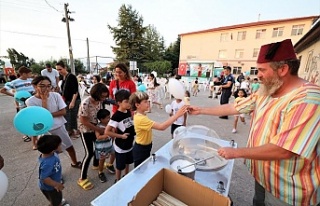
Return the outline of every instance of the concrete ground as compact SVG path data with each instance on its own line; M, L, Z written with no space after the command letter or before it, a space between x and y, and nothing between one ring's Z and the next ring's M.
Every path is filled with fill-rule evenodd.
M49 205L47 201L39 189L37 184L38 178L38 166L37 159L40 154L36 151L32 150L31 142L26 143L21 140L22 135L17 132L13 126L12 122L15 113L13 98L0 94L0 154L5 158L5 165L3 169L9 180L9 187L7 193L0 202L1 206ZM85 191L78 186L76 182L80 174L80 170L70 167L70 161L68 156L64 153L60 155L63 169L63 176L65 180L65 189L63 190L64 198L73 206L91 205L89 203L114 183L114 175L107 173L108 182L104 183L100 183L98 178L97 171L89 169L88 174L89 178L95 186L91 191ZM233 116L226 120L222 120L217 117L209 116L188 116L187 125L201 125L206 126L216 131L221 138L227 140L235 140L239 147L245 146L248 135L249 126L239 123L238 128L238 133L234 134L231 132L233 123ZM243 159L239 159L235 161L232 178L231 186L229 194L233 201L235 206L247 206L252 205L253 189L254 182L243 163ZM153 151L156 151L171 139L170 128L165 131L153 131L154 137ZM191 97L191 104L202 106L211 106L219 104L219 100L207 98L208 92L201 91L197 97ZM165 113L164 109L159 109L154 106L152 113L148 114L150 118L158 122L162 122L168 118L168 114ZM79 161L83 159L84 154L84 150L80 139L73 140ZM162 101L164 105L169 104L172 100L166 99ZM246 116L247 123L249 123L249 116Z

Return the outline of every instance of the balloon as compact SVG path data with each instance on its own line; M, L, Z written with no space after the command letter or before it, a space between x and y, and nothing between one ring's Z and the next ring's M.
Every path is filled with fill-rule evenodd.
M24 103L28 98L32 96L30 92L26 91L17 91L14 95L14 97L17 102L21 102Z
M184 86L181 82L176 79L171 78L168 83L169 91L171 94L172 95L177 99L182 99L180 100L184 99L185 94L185 90Z
M138 91L142 92L146 92L147 89L145 85L144 84L140 84L138 87Z
M31 136L35 136L43 134L50 130L53 124L53 117L51 113L46 109L42 107L36 106L31 106L24 109L23 109L15 115L13 122L14 126L20 133Z
M5 173L1 170L0 171L0 183L1 181L0 188L0 201L3 198L7 191L8 185L8 179Z
M171 105L169 104L168 103L165 107L166 114L167 112L169 115L172 111Z

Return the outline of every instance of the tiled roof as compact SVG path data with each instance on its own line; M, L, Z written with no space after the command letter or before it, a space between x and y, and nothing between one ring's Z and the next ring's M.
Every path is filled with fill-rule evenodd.
M191 32L179 34L179 36L181 36L193 34L205 33L219 31L225 30L242 28L247 27L252 27L256 26L272 24L286 22L303 20L308 19L316 19L320 17L318 16L308 16L306 17L292 18L284 19L270 20L253 22L249 23L233 25L229 26L220 27L204 30Z

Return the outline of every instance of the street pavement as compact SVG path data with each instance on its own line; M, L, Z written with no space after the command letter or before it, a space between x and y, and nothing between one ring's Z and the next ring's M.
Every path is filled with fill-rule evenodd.
M18 133L13 126L12 122L15 115L15 110L13 98L0 94L0 153L6 161L3 170L9 178L9 187L7 193L0 202L0 206L32 206L49 205L44 196L38 188L38 164L37 159L39 155L38 151L33 151L31 142L24 143L22 139L22 134ZM63 176L65 181L63 193L65 198L71 206L75 206L90 205L90 202L106 190L113 185L115 176L106 172L108 180L105 184L99 182L97 171L89 168L88 177L95 187L89 191L85 191L78 186L76 182L80 174L80 170L71 167L69 157L64 153L59 156L62 162ZM210 128L216 131L220 138L226 140L234 140L238 145L238 147L245 147L248 135L250 117L246 116L247 125L238 122L238 132L234 134L231 132L234 118L232 116L227 120L223 120L213 116L200 115L202 116L188 116L187 125L202 125ZM252 205L252 200L254 189L254 181L243 163L243 159L236 159L234 166L229 194L235 206L247 206ZM153 130L153 153L169 141L171 140L170 128L164 131L159 131ZM208 99L208 91L201 91L197 97L191 97L191 104L201 106L213 106L219 104L219 99ZM158 122L163 122L169 117L165 111L154 106L151 113L147 114L150 118ZM84 150L80 139L72 140L77 153L78 160L82 160L84 154ZM169 104L173 100L163 99L163 105ZM123 193L127 189L131 189L129 184L128 188L124 188ZM121 198L121 193L118 197Z

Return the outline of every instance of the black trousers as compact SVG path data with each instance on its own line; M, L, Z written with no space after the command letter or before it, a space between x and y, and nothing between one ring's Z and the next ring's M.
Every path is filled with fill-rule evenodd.
M221 105L226 104L230 103L229 102L229 99L231 95L232 94L231 89L222 89L222 91L220 99L220 103ZM223 118L227 118L229 116L220 116Z
M97 166L99 165L99 161L94 154L95 154L95 149L94 151L95 145L96 137L94 132L90 132L86 133L81 133L81 139L84 147L85 153L85 154L84 158L82 162L81 177L82 180L87 179L87 174L89 165L92 157L93 157L93 166Z

